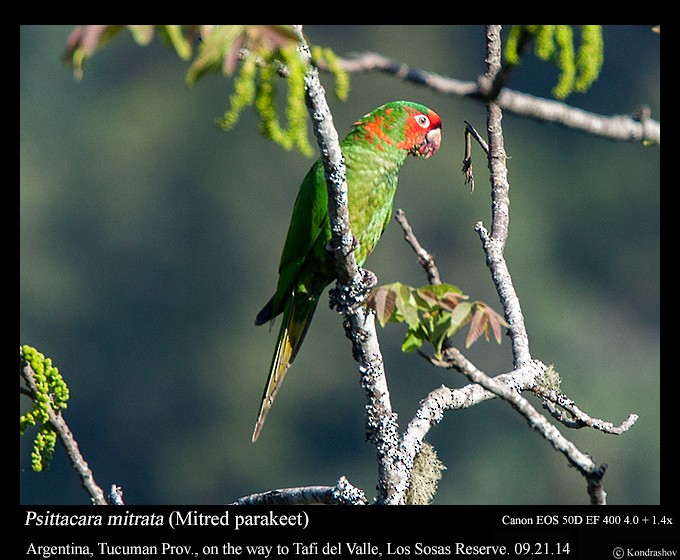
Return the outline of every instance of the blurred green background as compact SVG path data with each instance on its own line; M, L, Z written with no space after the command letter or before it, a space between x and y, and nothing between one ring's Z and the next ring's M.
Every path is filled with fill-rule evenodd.
M23 26L20 33L20 340L52 358L69 385L71 397L65 416L100 486L122 485L126 504L219 504L254 492L299 485L332 485L342 474L373 498L376 481L375 449L364 441L364 396L339 316L323 304L256 445L249 441L275 343L275 330L253 326L254 316L274 291L279 256L297 188L312 161L263 139L252 110L247 110L234 130L225 133L214 124L227 107L233 80L213 74L189 89L183 79L188 66L158 40L140 48L126 31L93 57L79 83L61 59L71 26ZM581 449L609 467L604 483L611 505L660 502L659 148L611 141L506 114L503 121L511 189L510 237L505 255L522 304L533 357L554 365L563 377L562 388L586 413L618 424L632 411L641 417L630 431L618 437L591 430L560 430ZM388 100L412 99L437 110L444 123L442 149L432 160L409 160L402 171L395 207L403 208L421 243L434 254L444 280L500 309L474 226L480 220L490 226L489 176L481 149L474 147L476 190L472 195L461 174L464 119L485 130L485 109L480 103L442 95L378 73L352 76L350 98L342 104L332 94L332 77L322 74L337 129L342 138L355 119ZM447 415L428 437L446 466L435 504L588 503L584 479L505 403L495 401ZM330 47L339 55L371 50L443 75L473 81L484 69L483 26L306 26L309 42ZM568 97L567 103L604 115L627 114L646 103L660 121L659 37L646 26L605 26L605 67L588 94ZM394 406L403 428L422 398L435 387L466 385L461 375L431 367L415 354L401 354L402 324L379 331ZM20 501L27 504L84 504L89 500L59 447L50 470L39 475L30 471L31 432L20 444ZM420 286L426 278L394 222L367 263L382 283L401 281ZM528 56L510 80L511 88L547 98L558 77L554 68ZM490 375L508 371L512 363L507 339L500 345L479 341L465 354Z

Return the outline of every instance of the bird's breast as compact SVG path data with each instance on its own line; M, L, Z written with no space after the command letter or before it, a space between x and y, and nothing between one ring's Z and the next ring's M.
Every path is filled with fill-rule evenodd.
M351 228L359 244L355 253L358 264L362 266L367 257L374 249L391 215L393 201L397 186L397 175L399 166L391 162L373 158L372 164L362 165L356 165L351 162L347 165L348 200Z

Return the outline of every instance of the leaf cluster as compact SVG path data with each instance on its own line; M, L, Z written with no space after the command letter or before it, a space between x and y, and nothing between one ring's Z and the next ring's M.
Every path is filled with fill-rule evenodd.
M24 345L22 349L24 361L32 368L35 389L32 395L33 405L32 409L20 416L20 435L24 435L29 426L39 425L38 432L34 440L34 446L31 456L33 470L39 472L49 467L57 439L56 433L49 422L49 411L58 412L66 407L69 396L69 390L57 368L53 366L50 358L46 358L32 346Z
M237 123L241 112L247 107L254 105L260 119L260 129L263 135L287 149L295 148L307 157L313 155L314 151L308 139L307 128L308 113L305 106L304 77L306 69L297 49L297 37L289 25L138 25L124 26L78 26L69 37L65 57L73 66L76 77L81 79L85 62L100 47L105 45L122 30L127 28L139 45L148 45L157 32L164 44L172 46L180 58L192 62L185 77L188 84L193 85L208 72L220 72L229 76L234 75L234 90L230 97L229 107L217 122L225 130L231 130ZM346 100L349 90L349 76L339 65L336 55L328 48L312 47L313 60L324 63L336 79L335 94L341 100ZM280 124L276 88L278 78L286 78L287 88L285 114L286 127Z
M305 68L294 44L274 50L247 54L241 65L239 73L235 80L235 89L230 98L230 107L218 123L224 130L230 130L235 126L243 109L254 104L260 119L260 130L265 137L272 140L286 149L297 148L303 155L310 156L315 152L308 140L307 127L307 112L304 99L304 82ZM277 82L280 76L285 76L288 90L285 113L287 127L282 127L279 121L276 98Z
M501 327L508 327L504 318L484 302L479 301L469 302L469 297L454 285L448 284L426 285L420 288L415 288L399 282L395 282L372 289L366 304L374 310L381 327L390 322L406 323L408 327L402 346L402 352L417 351L426 340L433 346L436 358L441 358L444 342L466 325L470 324L465 343L467 349L483 334L487 341L491 330L496 341L501 343Z
M559 70L558 82L552 90L553 95L558 99L564 99L574 91L584 93L598 77L604 60L604 53L602 27L598 25L580 25L580 45L575 46L573 25L513 25L506 40L504 55L507 63L511 65L517 65L529 42L533 39L534 47L534 54L541 60L555 64Z

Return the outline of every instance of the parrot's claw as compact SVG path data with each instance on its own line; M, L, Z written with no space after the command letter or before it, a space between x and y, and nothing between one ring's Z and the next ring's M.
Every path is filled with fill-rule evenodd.
M362 276L365 290L368 291L378 284L378 279L376 274L371 271L367 269L360 269Z
M332 239L327 242L326 247L326 251L330 254L333 259L335 252L340 250L340 248L336 248L333 244ZM359 246L359 242L357 237L352 233L352 240L350 248L350 252L356 250Z
M352 242L351 249L352 251L356 249L359 245L359 241L357 237L352 232Z

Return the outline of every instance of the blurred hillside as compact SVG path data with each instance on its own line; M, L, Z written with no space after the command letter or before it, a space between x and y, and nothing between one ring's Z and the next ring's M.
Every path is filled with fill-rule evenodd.
M364 441L364 397L339 317L323 303L256 445L249 441L275 343L275 331L253 325L254 317L275 289L279 256L297 189L312 161L269 142L259 134L253 110L247 110L234 130L225 133L214 124L227 107L233 80L213 74L189 89L183 79L188 66L158 40L142 48L125 32L93 57L79 83L61 59L71 26L23 26L20 35L20 342L35 346L58 365L72 393L65 416L100 486L121 485L127 504L219 504L255 492L291 486L334 483L342 474L372 497L377 477L374 448ZM611 505L660 502L660 437L659 232L660 148L610 141L506 114L503 121L511 189L510 239L505 253L523 308L533 357L554 365L562 376L562 390L590 415L619 424L632 411L641 417L630 431L618 437L588 430L560 430L599 462L610 465L604 483ZM482 104L438 94L382 74L352 75L350 97L343 104L328 93L336 127L342 138L354 120L387 101L407 98L432 107L444 120L442 149L432 160L409 160L401 173L395 207L403 208L421 243L435 255L443 280L500 309L474 226L478 220L490 225L489 183L482 151L474 146L476 189L472 195L461 174L464 119L484 131L486 114ZM428 437L447 467L435 504L587 503L584 480L504 402L493 402L447 415ZM418 68L470 81L484 71L484 34L482 26L306 26L309 42L333 48L338 55L373 50ZM603 74L587 94L568 97L568 104L604 115L629 114L645 103L660 121L659 37L644 26L606 26ZM379 334L395 410L405 426L421 398L437 386L467 384L459 374L437 370L413 354L400 353L403 325L390 325ZM48 473L30 471L30 436L20 446L20 501L27 504L85 504L87 497L59 448ZM420 286L426 279L394 222L366 264L384 284L398 280ZM555 68L528 57L511 79L511 88L547 98L557 78ZM490 375L512 368L509 344L479 342L464 353ZM326 74L321 77L330 93L333 80Z

